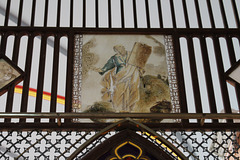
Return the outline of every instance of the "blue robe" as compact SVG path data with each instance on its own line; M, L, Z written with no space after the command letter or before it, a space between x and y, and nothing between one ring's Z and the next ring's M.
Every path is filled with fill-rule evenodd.
M125 68L127 63L128 53L124 56L120 55L121 54L116 54L109 59L102 69L102 72L99 72L99 74L103 75L103 74L112 69L116 67L116 71L115 69L116 73L115 71L116 74L124 68Z

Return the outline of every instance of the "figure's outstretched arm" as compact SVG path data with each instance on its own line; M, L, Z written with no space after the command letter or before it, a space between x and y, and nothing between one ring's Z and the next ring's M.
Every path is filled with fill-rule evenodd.
M115 67L114 58L115 57L111 57L104 66L103 68L93 68L93 70L97 72L101 75L102 75L106 72L114 68Z
M96 72L102 72L102 69L101 68L93 67L91 69Z

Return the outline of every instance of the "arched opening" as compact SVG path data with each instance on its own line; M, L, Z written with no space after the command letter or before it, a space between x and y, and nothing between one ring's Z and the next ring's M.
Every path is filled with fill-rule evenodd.
M91 151L85 156L81 159L86 160L92 159L101 160L120 160L118 159L127 160L169 160L174 159L171 155L162 150L158 147L149 141L137 134L133 131L129 130L124 130L119 133L108 139Z
M146 126L138 122L128 118L128 119L123 120L109 126L99 132L83 144L68 158L69 160L76 159L81 159L86 160L90 159L103 160L133 160L169 160L173 159L180 160L187 160L187 158L172 144L164 138ZM83 153L83 149L97 141L101 142L96 147L87 152ZM112 131L117 133L113 136L106 139L106 135ZM144 137L137 133L148 133L148 138ZM100 140L104 138L104 141Z

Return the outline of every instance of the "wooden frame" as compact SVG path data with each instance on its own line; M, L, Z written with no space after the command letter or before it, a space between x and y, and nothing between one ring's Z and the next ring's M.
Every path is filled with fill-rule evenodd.
M227 80L230 84L234 86L237 85L239 86L240 84L240 82L239 82L234 78L230 75L234 72L235 69L239 68L240 64L240 60L238 60L231 68L226 71L225 75L227 76Z
M153 35L137 34L124 34L124 35L116 33L117 34L93 34L75 35L74 64L73 86L73 110L76 112L81 112L85 113L97 112L104 113L113 112L140 113L178 113L180 112L178 92L175 63L174 58L174 49L171 35L163 35L159 34ZM107 62L106 56L113 58L115 53L111 47L119 46L118 43L123 44L127 51L133 46L137 44L143 44L151 48L150 53L146 60L146 67L136 67L144 69L144 73L140 76L139 84L137 90L140 90L139 99L136 106L133 111L126 109L124 111L114 106L110 107L112 100L108 101L103 99L90 107L99 107L95 105L99 104L104 110L104 111L93 109L89 109L84 112L83 108L86 107L86 102L90 103L88 98L95 100L98 95L98 100L101 99L100 89L105 87L100 85L102 80L109 72L101 76L97 74L95 65L100 66ZM148 90L155 90L159 93L153 97L152 96L153 102L147 102L146 104L141 100L146 98L143 97ZM147 83L149 82L143 83L145 76L154 80L154 84ZM145 83L149 84L149 88L154 85L154 88L147 89L145 88ZM102 105L107 103L107 108L106 112ZM111 72L115 73L114 80L118 74L116 75L114 67ZM134 66L136 65L130 64L136 62L130 62L130 63L128 67ZM138 109L137 108L140 104L145 106ZM102 55L105 61L101 62ZM86 97L85 91L90 94ZM95 85L99 83L97 90ZM86 86L86 84L91 84L91 86ZM99 89L99 94L95 95ZM92 47L91 52L89 47ZM149 68L150 67L156 67L154 68ZM159 108L166 107L163 109ZM90 78L94 76L91 80ZM92 89L90 93L90 88ZM155 110L153 111L153 106Z
M0 96L7 92L9 87L17 84L23 80L24 73L17 65L12 62L9 58L2 54L0 54L0 63L2 64L1 68L2 72L4 70L11 70L7 74L3 75L3 77L2 81L4 81L4 77L8 78L5 81L7 82L3 82L1 83L5 83L0 86ZM1 72L1 74L5 74L3 73ZM5 68L7 69L4 69Z

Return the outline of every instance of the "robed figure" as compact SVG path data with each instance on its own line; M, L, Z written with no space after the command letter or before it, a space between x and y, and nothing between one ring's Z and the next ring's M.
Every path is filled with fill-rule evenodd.
M126 51L124 46L120 45L113 46L113 50L117 53L112 56L102 68L97 69L100 75L103 75L103 78L101 84L103 86L102 93L103 94L102 99L103 101L107 101L112 103L113 107L116 112L129 112L133 111L137 104L140 98L140 94L139 90L140 84L140 78L144 71L144 67L147 61L147 60L151 53L151 47L145 44L138 43L136 42L131 52Z

